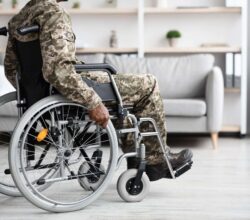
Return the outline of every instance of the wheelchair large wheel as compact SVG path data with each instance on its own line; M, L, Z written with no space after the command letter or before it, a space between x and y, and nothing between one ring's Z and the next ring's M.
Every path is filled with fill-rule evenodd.
M104 191L110 182L116 167L118 148L116 133L110 120L106 129L101 128L89 119L87 109L80 105L69 101L60 96L52 96L42 100L31 107L27 110L17 125L11 140L10 157L11 173L17 186L24 196L32 203L38 207L48 211L57 212L65 212L78 210L83 208L99 197ZM79 183L79 179L86 178L98 182L97 188L84 189ZM83 163L88 163L89 169L84 173L78 171Z
M0 118L0 124L3 129L4 127L4 131L0 132L0 193L10 196L21 196L20 192L18 190L15 185L10 173L8 158L8 152L10 144L11 135L17 122L17 118L16 97L16 92L12 92L7 94L0 97L0 114L2 118L1 120Z

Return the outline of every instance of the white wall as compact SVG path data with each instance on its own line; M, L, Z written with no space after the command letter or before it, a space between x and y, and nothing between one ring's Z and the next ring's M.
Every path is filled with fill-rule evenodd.
M119 40L119 47L136 47L138 43L137 28L137 18L136 14L133 15L72 15L73 28L77 37L76 45L80 47L86 46L91 47L107 47L109 43L109 39L111 30L116 30ZM81 1L81 8L106 7L105 0L93 0L91 1ZM119 0L118 3L118 7L130 7L137 8L137 0ZM0 15L0 26L6 26L11 16L6 16ZM4 9L10 9L11 5L9 0L3 0L3 5ZM4 49L6 45L6 39L1 37L0 42L0 50ZM60 4L64 5L66 9L69 9L75 0L70 0L69 2ZM27 0L19 0L19 9L28 2Z
M123 15L112 16L108 15L103 16L95 15L85 15L87 16L79 15L72 15L73 28L75 33L77 37L76 41L77 47L109 47L109 41L111 30L116 30L117 34L119 40L118 41L119 47L137 47L138 42L137 31L137 20L136 15L129 15L131 16Z
M167 31L171 29L175 29L179 30L182 34L182 38L180 39L179 46L189 47L195 46L199 46L203 43L226 43L232 46L239 46L241 43L241 16L236 14L176 14L160 15L146 15L145 24L145 41L146 47L166 46L167 42L165 36Z

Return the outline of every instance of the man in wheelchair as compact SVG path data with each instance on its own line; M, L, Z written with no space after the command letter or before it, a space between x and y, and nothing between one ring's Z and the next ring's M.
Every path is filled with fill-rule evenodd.
M100 83L104 83L109 82L110 78L103 72L84 72L80 74L76 73L74 64L83 64L77 60L75 56L75 36L73 32L69 15L57 4L62 0L30 0L18 15L14 16L9 23L9 37L5 60L5 74L9 81L16 87L16 74L19 68L18 56L15 50L15 39L26 43L39 38L43 63L42 68L43 78L65 97L88 108L90 118L102 127L106 127L110 116L107 107L104 105L100 96L87 82L90 80ZM145 117L149 117L155 120L161 136L162 140L166 144L166 125L162 99L159 90L155 77L149 74L119 74L113 76L124 105L132 106L131 112L138 118ZM153 181L163 178L173 178L170 172L159 143L156 137L143 137L143 142L146 147L146 157L147 163L146 168L146 172L150 180ZM174 171L187 163L192 164L192 151L185 149L178 153L172 153L168 147L166 146L168 157ZM133 135L129 134L124 134L121 138L121 145L122 149L125 153L130 152L134 149L134 144ZM30 26L36 23L40 28L39 33L30 33L26 35L20 35L17 30L21 27ZM127 158L128 168L133 168L138 166L138 161L134 158ZM152 131L152 126L146 122L141 125L142 131ZM123 126L130 126L130 120L124 120ZM87 79L85 82L82 78ZM118 120L117 124L121 125Z

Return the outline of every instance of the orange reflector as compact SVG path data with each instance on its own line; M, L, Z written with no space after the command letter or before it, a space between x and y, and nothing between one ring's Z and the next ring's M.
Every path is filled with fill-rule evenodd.
M37 141L40 142L44 140L47 136L48 132L48 129L42 129L39 133L36 138Z

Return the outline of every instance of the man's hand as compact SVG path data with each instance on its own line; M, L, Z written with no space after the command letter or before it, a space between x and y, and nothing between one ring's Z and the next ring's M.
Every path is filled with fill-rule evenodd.
M106 107L102 104L101 104L94 109L90 110L89 111L89 115L90 119L96 122L96 123L104 128L106 128L106 127L108 123L109 117L109 113Z

